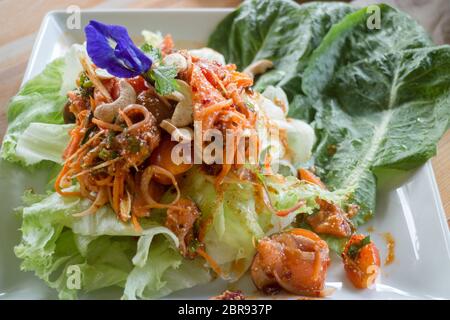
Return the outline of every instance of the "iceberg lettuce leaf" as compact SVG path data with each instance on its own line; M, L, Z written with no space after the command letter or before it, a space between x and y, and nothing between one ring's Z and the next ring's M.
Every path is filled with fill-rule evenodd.
M17 142L15 156L23 162L27 166L36 164L44 160L48 160L59 164L63 163L62 155L70 140L69 131L73 128L72 124L63 125L40 123L36 123L32 122L20 136Z
M213 177L205 175L199 168L192 168L180 183L181 193L192 199L197 205L202 213L199 229L201 241L205 244L206 252L221 268L223 278L235 280L240 277L250 265L254 255L256 241L269 234L281 231L290 226L298 213L312 214L319 207L315 200L318 197L340 205L347 201L347 195L352 190L341 190L337 192L331 192L293 177L284 177L280 175L264 176L264 182L273 206L277 211L293 207L302 199L306 204L294 212L285 217L280 217L276 215L265 206L260 188L255 188L253 183L242 181L235 181L223 184L219 190L215 189Z
M1 153L2 158L14 162L21 162L23 159L16 155L16 146L19 138L32 122L39 122L57 124L62 124L63 120L62 113L64 104L67 100L66 96L60 94L60 90L62 83L62 77L64 70L64 59L60 58L55 60L46 66L43 72L26 83L21 89L17 95L12 98L7 108L8 128L4 138Z
M20 244L15 247L15 254L22 260L21 269L27 271L33 271L51 287L57 289L61 299L76 299L79 292L88 292L110 286L128 287L126 298L150 298L163 295L210 280L209 271L197 262L188 261L177 252L178 239L170 230L151 221L142 221L143 231L138 233L131 224L120 222L110 208L102 207L95 215L77 218L71 215L86 209L90 204L90 200L81 200L75 197L62 197L54 193L44 197L27 194L26 198L29 206L20 209L22 214L22 239ZM82 275L79 289L70 287L70 277L75 268ZM154 269L161 265L161 272L151 277L147 277L144 283L139 275L146 268ZM136 276L140 279L137 283L144 287L147 293L131 293ZM183 283L172 280L187 277ZM158 289L166 283L171 283L161 291ZM164 254L160 255L158 250L162 250Z
M175 291L191 287L209 282L212 278L207 268L206 269L199 259L191 260L184 259L171 245L167 240L159 237L154 242L150 248L147 261L143 265L135 267L131 272L127 280L124 291L123 299L153 299L165 296Z

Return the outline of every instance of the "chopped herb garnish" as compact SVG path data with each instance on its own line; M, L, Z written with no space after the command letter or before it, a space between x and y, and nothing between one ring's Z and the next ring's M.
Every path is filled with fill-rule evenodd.
M261 183L265 184L265 176L258 170L260 169L256 169L255 172L255 174L258 179L258 181L259 179Z
M101 159L105 161L114 159L118 157L118 153L116 151L110 150L104 148L99 152L98 157Z
M128 146L128 150L133 153L137 153L140 151L141 145L139 140L134 136L128 136L127 138Z
M255 111L255 107L253 103L246 101L248 102L245 102L246 107L251 111L253 112Z
M108 160L109 155L109 151L105 149L103 149L99 152L98 157L101 158L103 160Z
M87 129L85 134L81 142L81 145L85 144L88 140L91 134L91 133L95 131L97 127L96 126L92 126Z
M86 99L93 95L94 89L93 84L84 72L83 71L80 75L79 82L79 91L82 97Z
M93 96L94 91L94 87L91 87L87 88L80 88L79 91L81 95L84 99L88 99L89 97Z
M351 244L347 252L348 256L353 260L356 259L361 249L365 246L371 243L370 236L366 236L366 237L357 243L355 243Z
M190 253L195 253L201 244L201 242L197 239L195 239L191 241L188 246L188 249Z
M80 87L85 89L90 88L93 86L93 85L92 81L88 78L86 74L83 72L82 74L81 72L79 83L80 81Z
M111 148L113 144L115 136L115 132L110 130L109 132L108 130L108 133L106 137L106 142L108 147Z

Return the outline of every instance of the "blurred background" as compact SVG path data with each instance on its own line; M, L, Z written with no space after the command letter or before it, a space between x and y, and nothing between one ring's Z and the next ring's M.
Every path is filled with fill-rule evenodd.
M64 10L71 5L76 5L83 9L112 9L167 8L236 7L243 1L235 0L0 0L0 19L1 23L0 38L0 141L6 128L6 116L5 109L8 101L18 90L24 74L36 35L43 18L48 11L55 10ZM450 0L386 0L382 1L370 0L357 0L352 2L361 6L379 2L383 2L395 6L408 13L426 28L437 44L450 43ZM433 164L445 211L450 219L450 129L440 143L438 149L438 156L433 159ZM296 1L302 3L308 1Z

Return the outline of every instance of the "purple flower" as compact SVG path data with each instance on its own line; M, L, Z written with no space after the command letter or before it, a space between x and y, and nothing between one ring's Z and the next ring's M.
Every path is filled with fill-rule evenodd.
M91 20L85 28L85 32L87 41L87 50L88 54L94 63L99 67L105 69L112 75L122 78L129 78L137 76L149 70L152 64L151 59L145 55L142 51L135 46L128 33L125 27L117 25L107 25L94 20Z

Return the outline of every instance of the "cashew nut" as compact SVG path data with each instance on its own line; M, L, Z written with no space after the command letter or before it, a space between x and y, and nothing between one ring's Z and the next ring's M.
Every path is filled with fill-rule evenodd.
M192 141L194 136L194 133L192 129L188 127L182 128L177 128L169 119L165 119L167 120L163 120L160 124L161 129L162 128L171 135L174 140L177 141L183 142Z
M136 103L136 93L133 87L124 79L120 79L119 82L120 96L114 101L110 103L106 103L98 106L97 107L94 112L94 116L100 120L111 123L117 115L119 110L123 109L129 105Z
M172 66L173 66L177 69L177 73L182 72L186 70L188 66L187 61L185 57L179 53L173 53L164 57L163 61L165 65Z
M244 69L243 73L245 73L252 77L256 76L257 75L265 73L267 70L273 67L273 62L269 60L265 59L261 59L251 64L246 68Z
M176 127L184 127L189 125L193 123L193 117L192 94L191 89L189 85L185 82L181 80L177 80L178 85L179 89L175 92L173 92L169 98L172 98L172 100L178 101L172 116L171 121Z
M174 91L164 96L163 97L167 99L179 102L183 100L184 99L184 95L180 92L178 91Z

